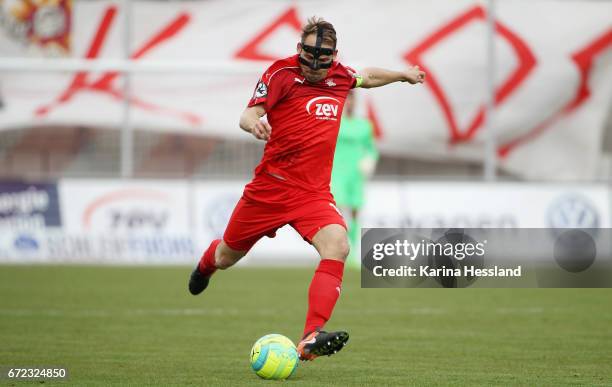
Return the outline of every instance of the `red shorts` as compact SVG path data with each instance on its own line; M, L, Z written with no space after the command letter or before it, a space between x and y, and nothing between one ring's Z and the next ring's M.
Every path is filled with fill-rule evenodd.
M240 251L248 251L260 239L264 236L272 238L276 235L276 231L283 226L289 224L308 242L312 244L312 239L317 232L326 225L337 224L347 228L343 218L332 199L327 198L323 195L317 196L302 194L298 191L272 182L268 185L260 180L258 184L258 195L266 198L266 190L271 190L270 195L274 194L275 202L269 203L243 196L236 205L224 234L223 239L230 248ZM287 188L287 195L279 195L279 190ZM285 196L286 200L277 200Z

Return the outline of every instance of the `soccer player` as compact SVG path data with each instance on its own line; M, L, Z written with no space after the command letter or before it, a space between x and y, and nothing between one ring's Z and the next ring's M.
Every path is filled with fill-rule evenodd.
M365 182L373 173L378 157L378 153L375 146L373 127L368 119L359 117L355 114L355 94L352 90L346 97L343 116L341 121L335 153L331 179L331 190L338 207L349 214L348 236L351 248L351 252L348 257L347 262L350 266L360 267L361 263L354 251L359 242L360 233L359 218L359 213L364 201L364 190Z
M261 161L255 170L253 179L246 187L232 214L222 239L214 240L203 254L189 281L189 291L196 296L207 288L211 277L217 269L227 269L240 260L262 236L274 237L277 229L287 224L291 225L306 241L315 247L321 258L309 287L307 312L303 338L297 347L301 360L311 360L319 356L332 354L342 349L348 339L348 333L343 331L327 332L321 330L330 317L341 291L344 263L349 251L346 226L330 192L330 178L334 153L344 101L351 88L357 87L370 88L379 87L394 82L422 83L426 74L416 66L402 71L391 71L378 68L366 68L359 73L337 62L336 32L332 24L319 18L310 18L303 30L301 40L297 45L297 54L275 62L267 69L257 84L252 97L240 118L240 127L258 139L267 141Z

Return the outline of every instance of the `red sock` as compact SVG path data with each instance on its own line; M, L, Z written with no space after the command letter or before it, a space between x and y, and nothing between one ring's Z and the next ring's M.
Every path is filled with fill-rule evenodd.
M322 259L319 264L309 287L308 300L308 309L304 331L304 336L314 330L322 328L331 316L333 309L340 294L344 266L344 262L330 259Z
M205 276L209 276L213 274L217 269L215 265L215 252L218 245L221 241L221 239L213 240L208 248L203 254L200 260L199 265L199 271Z

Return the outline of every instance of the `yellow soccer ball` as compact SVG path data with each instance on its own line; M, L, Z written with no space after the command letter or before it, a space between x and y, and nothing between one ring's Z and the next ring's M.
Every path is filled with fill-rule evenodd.
M251 352L250 357L251 367L260 378L267 379L280 380L289 378L295 371L298 365L299 360L296 347L290 339L280 334L269 334L258 339L253 346Z

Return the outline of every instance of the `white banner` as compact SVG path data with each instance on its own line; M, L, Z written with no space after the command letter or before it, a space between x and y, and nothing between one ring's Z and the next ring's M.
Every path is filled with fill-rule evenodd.
M363 211L361 226L369 228L380 227L441 228L610 228L610 192L607 186L602 184L536 184L502 183L493 184L479 183L455 183L442 182L438 183L372 183L367 193L366 205Z
M182 181L146 180L133 180L129 181L113 180L88 180L66 179L60 182L58 186L64 227L69 232L78 232L112 234L133 233L190 233L189 195L188 184Z
M320 15L334 23L338 32L340 61L356 67L377 66L400 69L415 63L426 69L428 76L426 85L415 87L399 84L362 93L362 110L377 120L382 131L381 152L430 158L482 160L484 139L483 116L486 93L486 7L483 1L441 0L427 2L399 0L381 2L359 1L209 1L188 2L133 1L131 59L188 62L192 61L255 65L253 73L229 74L223 66L216 72L135 75L131 78L133 118L135 127L233 137L246 136L236 124L261 72L273 59L293 55L301 26L310 15ZM509 171L528 177L586 178L594 176L599 155L604 120L612 103L612 1L507 0L498 2L495 35L497 69L495 119L500 164ZM90 125L119 128L122 116L121 79L115 71L91 73L4 73L0 75L0 94L4 106L0 111L0 130L49 124ZM120 59L124 53L122 11L117 3L106 1L75 1L72 11L70 55L75 58ZM33 51L20 44L5 23L0 30L0 56L31 56Z
M62 210L63 232L50 234L44 239L50 256L65 259L72 257L86 261L116 262L183 263L197 254L192 233L191 198L187 183L174 181L149 181L75 180L67 179L59 183L60 205Z
M232 211L243 190L244 182L201 182L190 184L178 181L164 180L157 181L79 180L68 179L58 183L59 205L53 184L37 184L25 185L12 182L1 184L4 207L0 224L0 262L28 263L37 262L182 264L194 265L212 240L222 236ZM474 228L610 228L610 189L605 185L520 184L373 182L368 187L366 205L361 214L361 227ZM279 230L275 238L263 237L240 264L269 265L314 265L318 258L315 249L301 238L289 225ZM45 206L30 206L23 193L47 193L50 198ZM9 219L38 215L47 222L14 222Z

